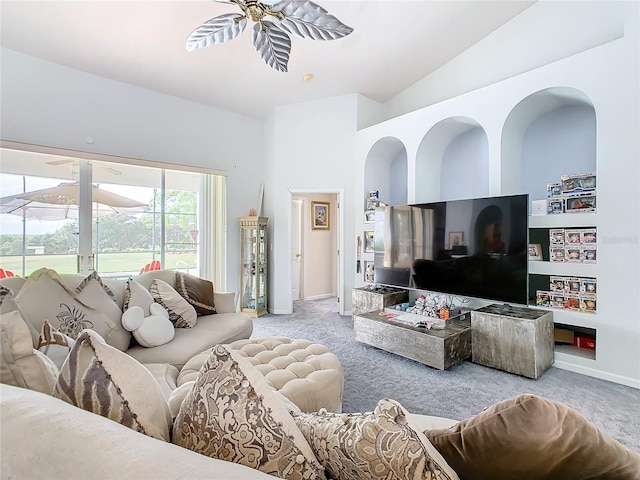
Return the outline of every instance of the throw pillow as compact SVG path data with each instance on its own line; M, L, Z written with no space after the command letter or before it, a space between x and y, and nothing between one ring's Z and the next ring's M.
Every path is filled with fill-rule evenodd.
M7 287L3 285L0 285L0 305L2 305L4 301L5 297L7 297L7 295L13 296L13 291Z
M12 290L4 286L0 286L0 314L16 311L21 312L15 300L14 295ZM32 346L37 344L37 340L39 335L38 333L27 320L24 324L27 326L29 331L32 338ZM24 321L24 316L20 313L20 314Z
M37 391L51 395L58 373L58 369L52 361L43 354L33 348L32 336L26 323L21 316L19 310L15 310L0 314L0 382Z
M181 272L176 272L176 277L175 281L176 289L195 309L198 314L217 314L214 302L214 286L212 282L198 277Z
M202 367L193 387L182 403L173 428L173 443L210 457L241 464L281 478L292 479L325 479L324 471L286 408L274 394L263 375L243 357L221 345L217 345Z
M122 325L126 330L131 331L138 344L144 347L153 347L163 345L171 341L175 335L175 328L170 320L168 311L161 305L157 303L152 303L149 308L150 314L145 317L143 309L138 306L132 306L122 314Z
M50 324L48 320L45 319L38 340L36 347L36 349L44 354L51 359L58 369L61 368L72 347L75 342L72 338L62 333Z
M186 397L191 391L195 383L195 380L184 383L173 390L168 399L168 403L169 409L173 419L178 415L180 408L182 403Z
M139 432L164 441L169 441L171 418L167 403L159 386L150 371L130 356L105 343L96 333L90 330L85 330L76 341L60 371L53 395L73 405L108 418Z
M382 399L377 405L374 411L369 413L338 414L328 413L323 409L317 413L304 413L294 418L296 422L329 476L338 480L358 480L364 478L374 480L430 479L457 480L458 476L419 430L413 426L408 414L398 402L388 399Z
M171 285L159 279L154 279L149 290L155 301L163 306L169 313L169 318L176 328L191 328L195 326L197 321L197 314L193 306L188 303Z
M83 280L75 291L70 288L54 270L43 268L31 274L14 298L24 317L37 332L41 331L44 319L48 319L52 325L65 334L73 338L77 337L83 329L89 328L97 332L110 344L121 350L126 350L130 342L131 334L123 328L120 321L122 312L110 294L110 290L106 289L97 273L93 273Z
M640 478L640 456L600 431L577 412L566 405L530 394L517 396L495 404L476 416L461 421L449 429L426 430L425 434L459 475L461 479L492 480L523 478L530 480L556 478L617 480Z
M142 308L145 317L150 315L149 308L155 301L149 290L135 280L130 278L127 281L125 285L123 305L123 311L127 311L130 307L135 306Z

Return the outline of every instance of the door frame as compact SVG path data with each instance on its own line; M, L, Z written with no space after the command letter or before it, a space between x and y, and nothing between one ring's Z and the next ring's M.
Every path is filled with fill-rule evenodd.
M292 251L291 250L292 226L293 222L292 217L293 213L292 204L294 195L323 194L327 194L336 195L336 217L334 225L337 227L335 231L337 250L336 254L337 290L337 295L339 299L339 314L344 315L345 298L344 297L344 262L342 261L344 249L344 219L343 206L344 190L333 188L316 188L310 189L292 188L288 190L288 214L287 218L288 242L288 252ZM291 292L290 290L289 295L291 311L293 311L293 301ZM289 267L287 275L289 276L289 285L292 285L291 270ZM304 278L304 256L302 259L302 275ZM303 232L303 243L304 241L304 230Z
M298 293L298 298L295 298L293 286L295 282L295 278L296 274L293 268L291 269L292 281L292 302L303 298L304 289L303 274L302 275L304 255L303 248L303 228L302 230L304 216L303 211L305 203L304 198L297 197L299 198L292 198L292 213L291 217L292 221L291 238L292 247L296 243L293 236L297 237L298 248L298 252L300 256L296 261L298 273L298 283L297 287ZM298 224L298 232L294 232L293 225ZM289 251L293 254L293 248ZM293 218L298 217L295 222Z

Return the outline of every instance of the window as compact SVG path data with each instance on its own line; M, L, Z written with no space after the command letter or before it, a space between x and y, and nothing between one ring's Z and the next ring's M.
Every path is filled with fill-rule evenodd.
M212 279L224 288L224 262L215 262L216 257L225 256L224 232L225 223L224 176L214 173L167 168L133 160L132 164L22 151L3 148L0 175L2 198L0 221L0 267L17 275L28 275L38 268L47 267L65 273L94 269L104 276L127 276L158 267L179 270Z

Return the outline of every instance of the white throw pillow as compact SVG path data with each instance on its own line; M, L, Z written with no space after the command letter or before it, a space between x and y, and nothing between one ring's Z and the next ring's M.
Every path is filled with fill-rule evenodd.
M160 303L152 303L149 308L150 314L146 317L142 308L138 306L132 306L122 314L122 324L124 328L132 332L133 336L140 345L144 347L153 347L163 345L167 343L173 339L175 335L175 329L169 318L169 314Z
M48 357L33 348L32 336L26 323L17 310L0 314L0 382L37 391L51 395L58 373L58 368Z

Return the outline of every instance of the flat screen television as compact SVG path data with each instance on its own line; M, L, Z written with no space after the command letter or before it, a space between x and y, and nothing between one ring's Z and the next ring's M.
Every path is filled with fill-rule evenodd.
M374 281L379 284L504 302L513 304L528 305L528 194L515 195L478 198L417 204L379 207L375 214L374 259Z

